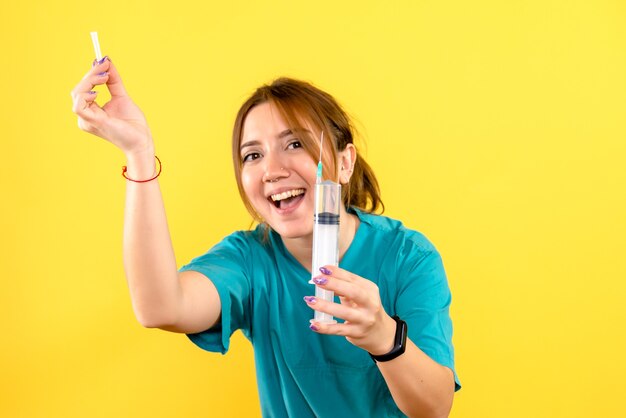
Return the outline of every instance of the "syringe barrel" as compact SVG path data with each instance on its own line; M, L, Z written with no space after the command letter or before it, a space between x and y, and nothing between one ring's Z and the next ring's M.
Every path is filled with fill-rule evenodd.
M315 190L315 205L313 239L312 264L312 279L320 274L319 268L326 265L338 266L339 239L339 220L341 200L341 185L328 180L316 183ZM316 286L316 298L334 302L334 292ZM316 311L314 318L315 322L330 323L337 323L331 315Z

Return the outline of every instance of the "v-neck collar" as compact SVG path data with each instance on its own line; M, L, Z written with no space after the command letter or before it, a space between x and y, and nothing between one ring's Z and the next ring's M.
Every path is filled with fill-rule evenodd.
M363 215L362 211L356 208L349 207L346 212L356 215L359 219L359 223L353 239L350 245L339 262L339 267L346 270L351 271L352 266L356 265L360 251L363 247L365 241L362 237L365 233L365 229ZM300 263L287 249L279 234L272 230L270 232L270 238L274 247L294 267L297 274L308 278L311 276L311 272Z

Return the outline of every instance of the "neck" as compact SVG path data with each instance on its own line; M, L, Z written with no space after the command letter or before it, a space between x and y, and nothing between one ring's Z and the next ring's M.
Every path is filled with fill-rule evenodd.
M310 272L312 265L312 246L313 238L312 234L303 237L293 238L281 238L286 248L303 267ZM357 216L348 213L342 205L340 209L339 247L339 260L341 260L347 250L350 246L353 240L360 222Z

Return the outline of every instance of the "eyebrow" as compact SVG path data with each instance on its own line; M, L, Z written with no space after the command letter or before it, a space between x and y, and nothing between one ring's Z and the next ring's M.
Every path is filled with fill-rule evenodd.
M250 147L260 145L261 142L257 140L251 140L244 143L240 146L240 151L247 147ZM278 139L282 139L293 134L293 132L291 129L287 129L278 134ZM307 132L309 131L307 130L301 130Z

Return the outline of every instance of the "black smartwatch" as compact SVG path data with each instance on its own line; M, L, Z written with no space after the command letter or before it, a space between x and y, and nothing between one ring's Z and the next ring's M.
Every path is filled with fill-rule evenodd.
M375 362L385 362L394 359L404 353L406 348L407 332L407 326L406 322L402 320L397 316L392 317L397 323L393 349L387 353L382 355L374 355L369 353L372 358Z

